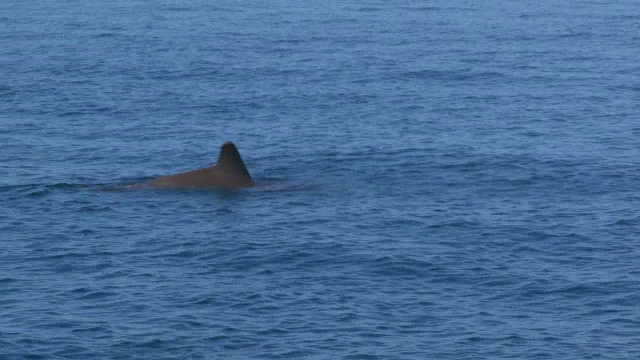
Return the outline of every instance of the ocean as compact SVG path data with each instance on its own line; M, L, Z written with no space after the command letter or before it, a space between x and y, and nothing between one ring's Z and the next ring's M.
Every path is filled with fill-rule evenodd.
M640 5L637 1L357 1L335 2L293 1L5 1L0 4L0 359L635 359L640 357ZM157 189L143 185L152 178L213 165L224 141L234 141L258 186L250 189Z

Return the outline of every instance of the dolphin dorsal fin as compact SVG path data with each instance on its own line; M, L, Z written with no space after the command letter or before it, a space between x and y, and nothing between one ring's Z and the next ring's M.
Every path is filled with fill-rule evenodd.
M252 179L244 163L236 146L232 142L228 141L221 146L221 148L218 160L216 164L217 167L226 174L230 175L234 175L244 177L250 180Z

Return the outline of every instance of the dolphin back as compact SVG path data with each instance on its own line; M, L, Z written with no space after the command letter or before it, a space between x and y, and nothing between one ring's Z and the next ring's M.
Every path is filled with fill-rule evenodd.
M184 187L189 188L212 187L237 188L250 187L255 185L235 145L230 142L225 142L221 148L217 163L213 166L208 167L186 172L173 175L163 176L149 181L149 185L155 187L166 187L177 188Z

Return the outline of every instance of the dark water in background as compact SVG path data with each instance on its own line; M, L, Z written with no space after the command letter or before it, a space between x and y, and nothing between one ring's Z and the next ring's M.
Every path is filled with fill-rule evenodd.
M395 358L472 359L483 358L630 359L640 357L640 4L636 1L451 2L367 1L318 6L315 2L95 1L8 1L0 3L0 358L150 358ZM210 165L224 140L235 141L260 188L243 191L195 191L123 190L116 185L143 182L152 177Z

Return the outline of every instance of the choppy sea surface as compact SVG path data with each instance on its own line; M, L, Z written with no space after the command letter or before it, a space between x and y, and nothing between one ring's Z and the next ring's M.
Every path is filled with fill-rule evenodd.
M343 2L281 1L1 1L0 5L0 359L191 359L232 358L417 359L635 359L640 357L640 6L637 1L351 1ZM137 186L155 177L208 166L216 160L221 143L234 140L258 186L248 190L163 190Z

